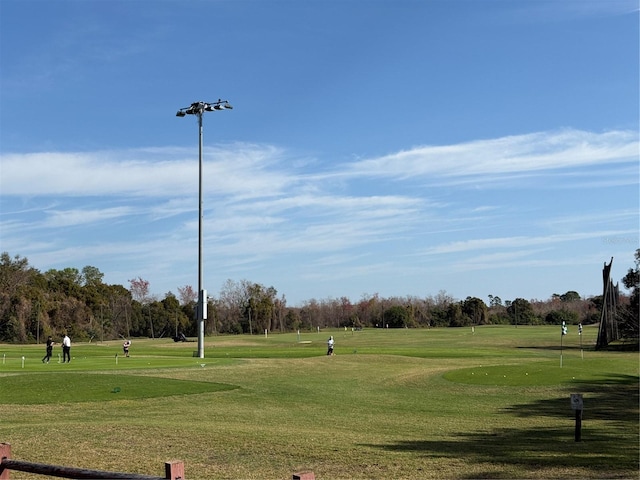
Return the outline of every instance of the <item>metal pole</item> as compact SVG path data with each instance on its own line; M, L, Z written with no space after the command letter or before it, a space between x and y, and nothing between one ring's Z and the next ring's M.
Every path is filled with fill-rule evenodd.
M196 317L197 324L198 346L197 356L204 359L204 337L205 329L204 322L207 318L207 294L203 287L203 182L203 116L205 112L212 111L230 109L234 108L226 101L219 100L211 104L202 101L193 103L188 107L179 109L175 116L179 117L183 117L187 115L197 115L199 127L199 193L198 198L199 202L198 237L198 297Z
M202 108L198 111L199 133L199 218L198 227L199 231L198 248L198 310L197 314L198 344L198 358L205 358L204 351L204 311L206 299L203 296L203 204L203 116L204 112Z

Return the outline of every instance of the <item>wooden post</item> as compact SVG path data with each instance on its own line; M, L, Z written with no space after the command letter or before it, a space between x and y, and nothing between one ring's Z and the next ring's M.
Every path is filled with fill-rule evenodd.
M10 470L3 467L1 463L4 459L11 459L11 445L7 443L0 443L0 480L9 480Z
M315 476L313 472L301 472L293 474L293 480L315 480Z
M576 409L575 412L575 441L580 443L581 439L581 428L582 414L582 410L580 409L581 410Z
M175 461L165 462L165 478L168 480L185 480L184 471L184 464L182 461L174 460Z

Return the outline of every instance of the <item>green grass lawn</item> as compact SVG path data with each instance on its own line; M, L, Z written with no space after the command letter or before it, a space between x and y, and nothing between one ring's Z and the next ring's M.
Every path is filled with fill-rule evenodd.
M170 340L133 339L130 358L122 357L121 342L73 344L71 364L58 363L59 346L50 364L43 364L44 345L0 345L0 442L12 443L12 456L20 460L163 476L164 461L179 459L185 462L186 479L288 479L296 471L314 470L317 479L464 478L595 478L639 478L638 352L596 352L593 348L597 330L587 326L581 341L575 330L561 340L559 327L504 327L466 329L330 331L308 333L207 337L205 347L206 359L193 358L196 343L175 343ZM574 441L575 418L570 403L570 393L583 393L582 442ZM325 341L331 333L336 338L336 355L327 358ZM12 471L12 479L38 479L42 477Z

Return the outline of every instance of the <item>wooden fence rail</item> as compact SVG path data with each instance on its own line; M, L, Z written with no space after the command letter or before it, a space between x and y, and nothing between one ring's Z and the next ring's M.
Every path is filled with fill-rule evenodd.
M70 479L89 479L93 480L106 479L121 480L119 479L136 480L184 480L184 463L180 461L165 462L165 475L164 477L118 472L112 472L46 464L11 459L11 448L10 444L4 443L0 443L0 480L9 480L9 474L11 470Z
M11 470L63 478L72 479L101 480L99 479L120 480L184 480L184 463L180 461L165 462L165 477L159 477L140 474L136 474L85 469L31 462L11 459L11 445L7 443L0 443L0 480L10 480L9 474ZM293 474L293 480L315 480L314 472L306 471Z

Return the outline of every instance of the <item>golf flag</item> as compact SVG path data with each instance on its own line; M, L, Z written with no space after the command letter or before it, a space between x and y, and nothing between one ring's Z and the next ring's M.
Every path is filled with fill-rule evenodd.
M579 335L582 335L582 325L580 322L578 326L578 331Z
M562 335L567 335L568 331L565 321L563 321L562 323L561 332L562 330Z

